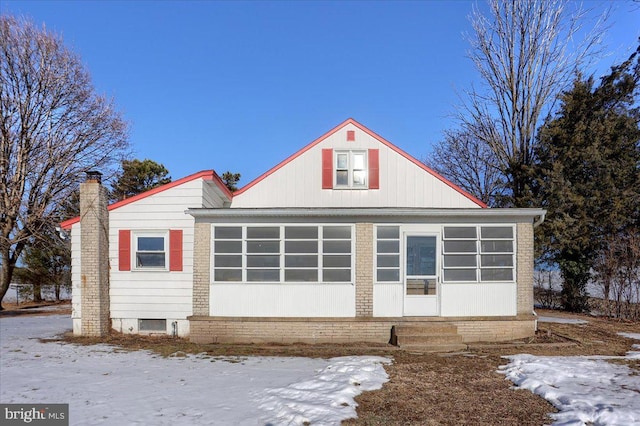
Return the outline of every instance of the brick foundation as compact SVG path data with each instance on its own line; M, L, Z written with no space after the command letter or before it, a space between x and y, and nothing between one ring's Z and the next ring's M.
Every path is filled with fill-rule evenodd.
M463 337L463 342L506 341L532 336L535 331L535 317L531 315L514 317L442 318L427 319L411 317L403 318L243 318L196 316L190 317L190 340L195 343L332 343L344 343L363 342L384 344L390 342L392 327L403 323L434 322L449 322L458 326L458 334Z

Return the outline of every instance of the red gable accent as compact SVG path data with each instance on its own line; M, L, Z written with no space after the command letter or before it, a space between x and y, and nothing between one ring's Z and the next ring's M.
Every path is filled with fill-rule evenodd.
M188 182L199 179L210 180L214 181L219 188L231 199L233 195L226 186L219 176L212 170L207 170L196 173L150 190L115 203L108 206L108 210L110 211L147 197L175 187ZM76 218L69 219L61 223L61 227L66 230L70 229L72 225L80 221L80 217L74 217Z
M322 189L333 189L333 149L322 149Z
M348 130L347 133L347 141L355 141L355 131L353 130Z
M183 238L183 230L170 230L169 237L169 271L183 271L183 258L182 254Z
M234 196L241 194L257 184L310 149L349 124L353 125L370 136L376 139L381 143L413 163L442 182L481 207L486 208L486 204L477 198L451 182L421 162L359 123L350 118L345 121L310 143L297 152L290 156L280 163L249 183L239 190L234 193Z
M369 178L369 189L379 189L379 149L369 149L368 156Z
M119 271L131 271L131 230L119 230L118 244L119 262Z

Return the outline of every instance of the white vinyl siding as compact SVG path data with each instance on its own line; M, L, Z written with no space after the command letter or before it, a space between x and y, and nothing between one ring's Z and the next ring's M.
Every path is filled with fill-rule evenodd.
M242 226L224 225L213 226L212 251L213 283L238 282L250 283L333 282L352 282L353 258L352 236L353 230L351 225L321 225L317 226L299 225L246 225Z
M257 181L247 190L234 195L230 208L285 208L380 207L433 208L481 208L477 204L437 177L431 174L409 159L353 125L348 125L296 156L292 161L279 167L275 167L268 175ZM379 149L379 190L345 190L327 191L322 189L322 149L334 149L334 173L336 165L335 153L339 151L360 151L365 152L371 149ZM345 142L345 132L353 129L356 133L355 141ZM333 178L335 188L335 178L335 174Z

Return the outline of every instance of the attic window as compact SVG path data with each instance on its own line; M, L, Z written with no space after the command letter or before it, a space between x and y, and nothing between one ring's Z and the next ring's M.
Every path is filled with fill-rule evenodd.
M367 188L367 151L335 151L335 176L336 188Z

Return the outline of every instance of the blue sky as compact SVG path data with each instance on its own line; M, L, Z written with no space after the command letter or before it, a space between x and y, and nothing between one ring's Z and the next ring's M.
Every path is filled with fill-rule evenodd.
M241 187L350 116L414 156L422 160L445 130L454 126L450 116L457 101L457 94L478 80L467 54L469 47L462 34L471 32L468 17L474 3L465 1L364 2L312 1L295 2L123 1L1 1L0 12L27 16L64 36L65 43L80 55L90 72L97 90L112 99L130 125L130 138L135 158L148 158L164 164L175 179L206 169L214 169L220 174L227 170L242 173ZM640 5L627 1L585 3L597 10L612 5L611 27L604 42L610 54L592 71L599 75L634 51L640 32Z

